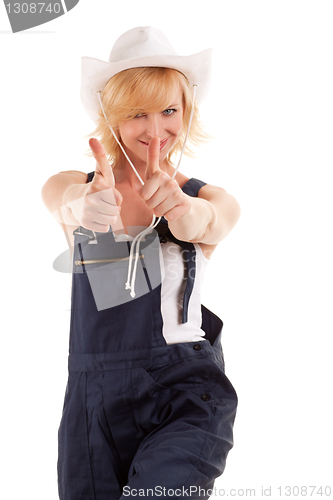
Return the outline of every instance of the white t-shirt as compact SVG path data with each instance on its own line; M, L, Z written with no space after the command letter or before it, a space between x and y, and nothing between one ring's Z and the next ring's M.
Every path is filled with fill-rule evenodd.
M161 311L163 319L163 335L168 345L169 344L184 342L191 342L203 340L205 333L201 328L202 319L201 310L201 288L204 277L206 266L209 261L203 254L201 248L198 244L194 244L196 251L196 272L193 289L189 300L188 311L188 321L182 324L183 300L186 285L185 272L185 263L183 259L183 254L184 250L178 245L172 242L161 243L161 248L163 259L161 264L162 276L161 303Z

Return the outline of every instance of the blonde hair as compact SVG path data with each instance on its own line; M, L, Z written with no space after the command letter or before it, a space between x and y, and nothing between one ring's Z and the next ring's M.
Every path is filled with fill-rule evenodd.
M184 75L176 70L162 67L145 67L127 69L113 76L104 87L101 97L106 116L117 137L121 141L118 124L124 121L133 119L138 113L147 113L158 112L169 107L174 96L175 87L179 84L183 93L183 129L179 140L169 153L167 159L172 165L172 157L181 151L185 139L190 117L193 90L191 89L188 81ZM98 113L100 117L96 129L86 137L99 136L109 160L113 166L118 165L123 154L113 135L106 121L101 109ZM195 145L199 145L208 141L211 137L203 131L196 102L187 144L190 142ZM194 154L187 145L183 153L193 158ZM92 156L91 150L86 155Z

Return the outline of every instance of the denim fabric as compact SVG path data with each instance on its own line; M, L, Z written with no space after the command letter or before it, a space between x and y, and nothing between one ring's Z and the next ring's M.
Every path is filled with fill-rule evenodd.
M202 305L202 328L205 332L205 341L167 344L162 334L162 318L160 310L161 286L151 287L147 293L126 303L97 311L86 272L73 274L72 302L68 367L69 374L58 438L58 480L60 500L112 500L138 497L144 490L149 498L170 498L169 490L177 490L177 498L209 498L205 495L193 493L196 486L206 490L213 488L215 479L224 471L227 455L233 445L233 427L237 405L237 394L225 374L221 338L223 322L214 314ZM204 182L191 178L182 189L194 197ZM75 242L79 250L83 235L78 235Z

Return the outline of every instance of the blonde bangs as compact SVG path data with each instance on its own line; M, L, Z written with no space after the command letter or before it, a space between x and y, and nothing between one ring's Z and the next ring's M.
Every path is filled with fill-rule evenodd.
M133 119L137 114L159 112L168 108L172 103L176 89L180 84L183 94L183 129L180 139L168 155L168 161L172 164L172 157L180 151L184 142L190 118L192 94L187 80L183 74L173 69L158 67L146 67L142 68L134 68L123 71L113 76L106 85L101 96L106 116L118 139L120 140L118 123ZM95 131L87 137L99 136L109 160L113 166L118 165L123 154L112 134L103 114L100 109L100 118ZM203 130L199 117L197 106L195 105L188 141L196 145L206 142L211 138ZM193 156L193 152L186 146L184 153L188 156ZM92 156L91 150L86 155Z
M118 123L125 120L130 120L140 113L149 113L158 112L165 109L172 104L172 99L179 83L179 79L173 70L169 70L165 68L141 68L138 72L138 68L134 68L120 73L111 79L106 86L103 92L103 97L108 95L108 87L118 87L116 95L112 96L112 102L106 97L105 101L109 104L113 115L116 119Z

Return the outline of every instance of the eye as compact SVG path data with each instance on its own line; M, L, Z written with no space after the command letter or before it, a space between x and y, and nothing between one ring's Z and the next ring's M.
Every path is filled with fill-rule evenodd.
M140 118L146 116L144 113L140 113L136 115L135 114L134 118Z
M167 109L163 111L163 113L165 116L169 116L175 113L176 112L178 111L175 109Z

